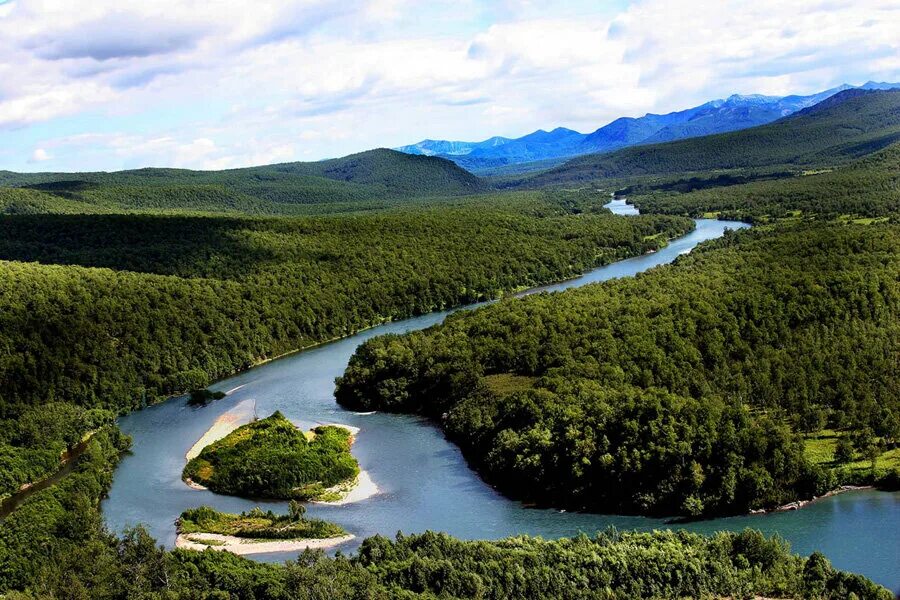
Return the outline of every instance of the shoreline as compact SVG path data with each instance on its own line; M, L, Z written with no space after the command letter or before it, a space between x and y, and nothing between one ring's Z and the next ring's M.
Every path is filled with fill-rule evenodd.
M815 496L808 500L798 500L770 509L760 509L752 510L747 514L750 516L755 516L788 512L802 509L814 503L831 497L850 492L870 490L878 489L874 486L869 485L863 486L845 485L828 492L820 496Z
M331 500L313 500L312 503L321 505L334 506L341 506L362 501L370 498L380 493L380 490L371 478L368 472L361 469L356 478L349 484L345 483L339 484L325 490L323 495L336 494L340 495L339 499Z
M247 399L237 405L231 410L217 418L213 424L189 449L185 455L186 460L189 461L198 456L205 447L223 438L235 430L242 425L249 422L250 416L248 413L248 409L252 400Z
M330 500L312 500L313 503L323 505L340 506L362 501L379 494L380 490L367 471L361 469L353 482L343 482L324 490L322 495L326 497L337 495L338 499ZM350 441L351 447L361 429L358 427L336 423L326 423L321 426L338 427L347 430L351 436Z
M360 469L358 475L351 481L346 481L328 488L323 491L322 497L335 499L315 499L308 502L322 505L341 506L365 500L379 494L380 490L367 471ZM187 462L197 457L205 447L225 437L243 425L250 422L250 416L248 408L254 400L248 399L235 406L232 410L218 417L211 427L192 445L185 455ZM353 444L360 428L344 424L334 423L325 423L316 426L325 426L338 427L346 430L351 434L350 443ZM193 481L189 478L184 478L183 483L193 490L200 491L208 491L207 487ZM295 427L301 428L294 422Z
M227 551L237 555L285 552L299 552L309 549L328 549L346 543L356 537L350 534L340 537L317 539L308 538L280 540L260 540L210 533L195 533L185 534L179 533L176 538L175 547L183 549L202 551L206 550ZM204 539L212 543L204 544Z

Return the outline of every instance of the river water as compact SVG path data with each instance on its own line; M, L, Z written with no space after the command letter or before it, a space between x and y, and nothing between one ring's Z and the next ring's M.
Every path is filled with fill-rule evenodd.
M175 538L174 522L184 509L205 504L234 513L258 506L286 513L286 503L247 500L189 489L180 479L186 452L218 417L251 399L261 417L278 410L305 428L324 423L341 423L361 428L352 451L380 489L380 494L359 503L341 506L308 505L308 515L334 521L358 537L340 549L351 552L363 538L376 534L416 533L428 530L443 531L464 539L496 539L521 533L553 538L597 531L608 528L648 530L673 526L704 533L753 527L785 538L799 554L822 550L838 568L862 573L893 589L900 588L900 494L869 491L849 493L825 499L799 511L760 516L737 517L674 525L663 520L641 517L584 514L528 508L497 493L468 468L459 450L445 439L439 429L417 417L376 413L361 414L345 411L333 401L334 378L342 374L357 345L374 336L416 330L441 322L450 312L439 312L380 326L353 336L273 361L216 384L212 389L227 391L242 386L226 398L203 408L191 408L179 397L121 418L120 427L134 439L133 453L121 460L109 496L101 506L108 526L115 531L141 523L162 543L172 548ZM579 278L545 287L538 291L554 291L638 273L671 261L703 241L720 237L726 228L746 228L744 223L699 219L696 230L655 253L628 259L589 272ZM621 200L606 205L618 214L637 214L635 209ZM286 561L292 554L256 555L257 560Z

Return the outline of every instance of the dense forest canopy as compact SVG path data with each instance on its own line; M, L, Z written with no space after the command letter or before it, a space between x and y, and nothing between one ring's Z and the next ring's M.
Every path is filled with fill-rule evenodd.
M836 427L870 428L890 444L900 439L900 286L900 227L887 225L849 226L815 223L794 228L733 233L666 266L635 278L501 303L472 312L450 316L444 324L422 332L374 338L359 348L337 388L338 401L349 408L422 413L439 420L450 437L460 443L471 463L490 481L516 497L561 506L619 511L692 514L742 512L826 492L836 481L807 461L798 435L805 414L822 413ZM491 389L490 375L531 376L534 388L508 394Z
M55 212L70 213L189 211L254 214L301 214L382 208L407 201L475 194L490 190L490 184L442 158L408 155L390 150L380 149L336 159L311 163L290 163L221 171L192 171L180 169L144 169L106 173L22 173L0 172L0 213L14 214Z
M682 217L647 217L619 220L600 207L596 195L539 193L480 199L452 207L397 210L375 215L296 219L98 215L7 216L0 218L0 259L0 289L0 418L12 423L35 406L58 402L120 411L133 409L175 393L205 387L209 382L267 358L382 322L496 296L515 288L549 282L580 273L584 269L652 249L693 227ZM51 466L58 447L39 440L0 437L0 453L6 465L0 495L8 494Z
M699 190L688 194L665 192L629 196L630 201L646 212L698 216L713 213L724 217L765 221L795 216L836 218L841 217L885 218L900 215L900 142L852 163L846 167L802 174L794 177Z

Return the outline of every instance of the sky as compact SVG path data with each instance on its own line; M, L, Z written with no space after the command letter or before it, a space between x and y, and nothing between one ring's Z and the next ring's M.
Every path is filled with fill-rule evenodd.
M215 169L340 156L374 147L395 147L424 139L481 140L498 134L513 137L560 126L590 132L618 117L679 110L736 93L777 95L814 93L847 82L900 81L900 0L754 0L743 2L691 0L588 1L474 0L243 0L0 0L0 169L23 171L113 170L151 166Z

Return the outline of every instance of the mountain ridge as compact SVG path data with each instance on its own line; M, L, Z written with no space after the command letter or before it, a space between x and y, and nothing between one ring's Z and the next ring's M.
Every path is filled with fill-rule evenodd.
M842 85L811 95L768 96L757 94L734 94L723 99L712 100L697 106L664 114L647 113L641 117L620 117L590 133L583 133L560 126L549 131L541 129L517 138L495 136L479 142L451 141L426 139L414 144L399 147L394 149L405 153L445 158L478 175L503 166L608 152L635 145L665 142L739 130L767 124L815 105L841 92L851 89L872 90L900 88L900 83L869 81L860 86Z

